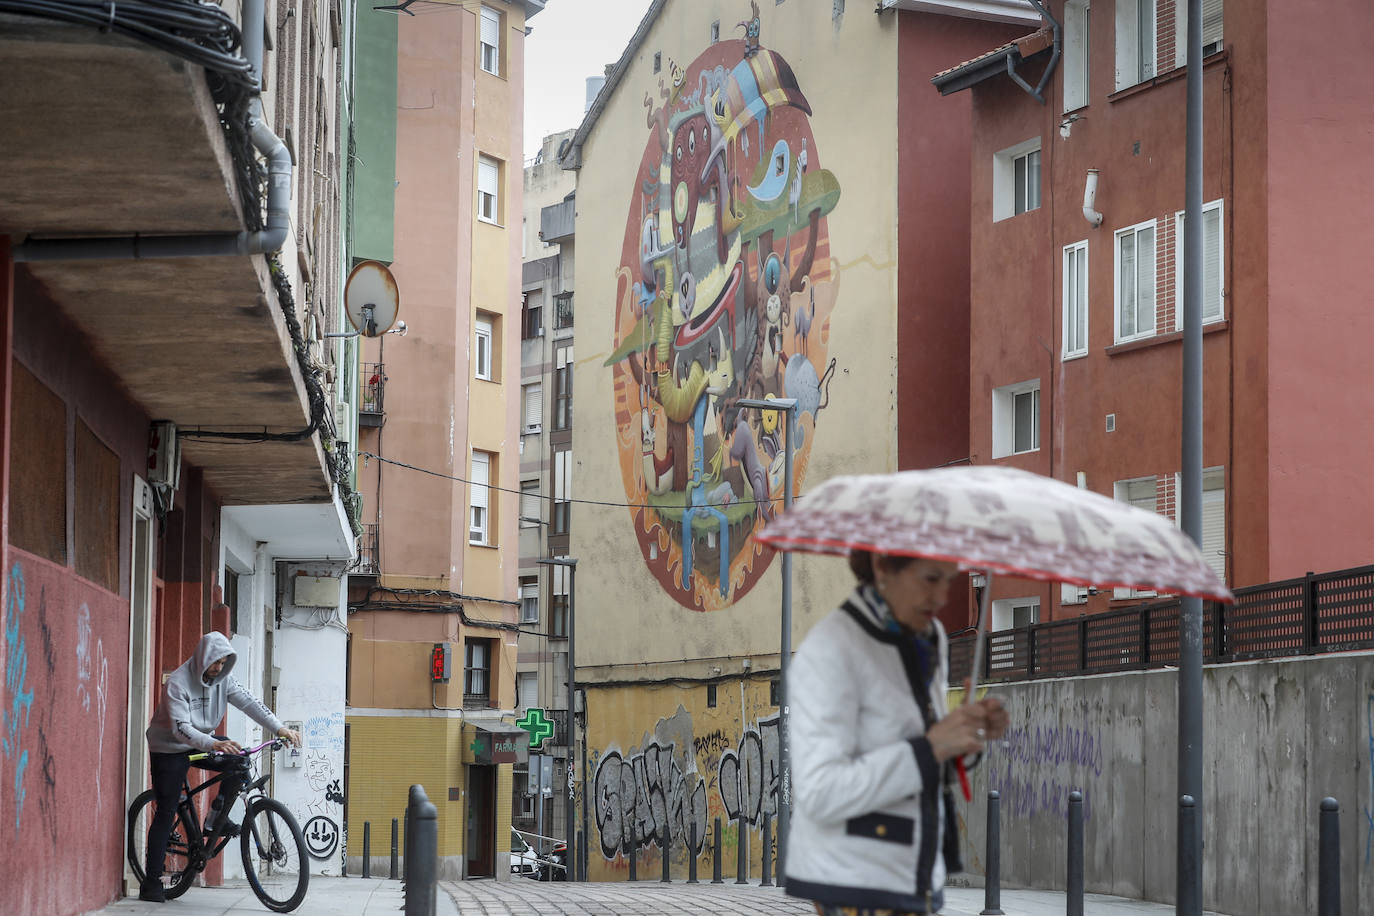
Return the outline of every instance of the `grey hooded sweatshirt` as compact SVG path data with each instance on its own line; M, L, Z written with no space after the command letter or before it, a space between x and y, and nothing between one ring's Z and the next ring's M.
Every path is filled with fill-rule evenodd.
M221 633L216 631L204 634L191 658L173 672L163 686L158 704L146 733L150 751L157 753L175 753L193 750L209 751L214 743L213 733L226 714L227 703L231 703L274 735L282 726L280 720L259 700L241 686L231 674L237 656L229 640ZM203 673L219 658L226 661L217 677L207 685Z

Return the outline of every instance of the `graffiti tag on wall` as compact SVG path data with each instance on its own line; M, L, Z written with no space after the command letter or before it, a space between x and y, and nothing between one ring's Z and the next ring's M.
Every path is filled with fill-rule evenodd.
M77 619L78 637L76 649L77 658L78 698L84 710L90 711L93 692L98 722L97 760L103 760L103 751L108 673L108 663L103 650L103 639L96 638L94 653L90 647L91 638L90 611L87 604L82 603L78 610ZM101 784L104 780L96 779L97 811L101 810Z
M751 824L758 824L764 816L775 816L778 809L777 803L780 780L779 763L779 736L778 717L760 721L758 731L750 730L745 732L736 751L727 751L721 757L719 765L719 790L723 807L732 820L742 816Z
M674 747L651 742L639 753L626 758L617 750L609 750L602 755L597 768L593 787L597 822L603 855L608 858L650 842L680 848L690 843L694 824L697 854L702 850L706 834L707 805L705 784L693 774L692 786L674 759Z
M809 120L812 110L788 61L762 45L756 5L744 39L713 43L684 69L670 61L655 97L645 94L647 143L636 173L628 176L630 202L616 288L613 352L603 365L612 367L617 445L634 528L647 567L670 596L686 608L707 611L730 606L753 587L772 559L752 545L752 537L782 498L785 446L794 453L794 492L802 479L835 362L826 360L830 317L838 293L826 218L841 198L835 175L822 168ZM740 399L797 398L790 432L781 413L738 407Z
M989 745L987 764L988 788L1001 794L1003 811L1016 818L1028 818L1047 813L1061 818L1067 814L1067 798L1070 791L1077 789L1083 793L1085 821L1091 817L1093 789L1103 770L1104 752L1101 728L1085 724L1074 725L1030 721L1009 728L1003 740Z
M16 831L21 823L26 796L25 779L29 761L29 752L21 743L28 726L34 694L28 683L28 642L19 629L25 612L26 588L22 567L16 563L11 571L6 599L5 648L5 703L0 712L0 744L13 775L12 782Z

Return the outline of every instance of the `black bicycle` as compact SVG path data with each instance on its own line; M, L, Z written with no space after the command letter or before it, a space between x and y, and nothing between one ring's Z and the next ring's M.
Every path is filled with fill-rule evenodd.
M308 890L309 860L302 830L287 808L262 790L268 778L267 773L246 783L236 797L214 809L203 830L193 803L194 796L223 781L230 774L222 771L193 788L185 781L168 845L164 869L165 894L169 900L184 894L199 873L220 853L236 833L239 837L243 866L253 891L266 908L278 912L290 912L300 905ZM144 879L142 856L155 806L151 788L135 798L128 811L128 861L140 884ZM282 743L275 739L243 752L245 775L251 777L253 756L268 748L276 750ZM237 756L208 752L189 755L192 765L205 760L224 761ZM242 826L233 823L229 813L240 798L245 806Z

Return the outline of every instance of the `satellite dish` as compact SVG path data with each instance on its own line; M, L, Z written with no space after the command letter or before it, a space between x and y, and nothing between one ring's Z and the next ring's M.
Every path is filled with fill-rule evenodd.
M352 269L347 280L344 294L346 314L351 324L364 337L376 337L388 331L396 320L399 307L399 293L395 279L387 267L380 262L368 260L359 263Z

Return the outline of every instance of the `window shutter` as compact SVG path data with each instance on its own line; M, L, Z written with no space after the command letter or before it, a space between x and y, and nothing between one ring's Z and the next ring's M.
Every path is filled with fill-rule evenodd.
M1089 57L1088 29L1089 13L1085 0L1069 0L1065 8L1064 75L1064 88L1063 109L1067 112L1086 106L1089 99L1088 91Z
M538 484L532 487L522 487L520 514L522 518L540 520L540 499Z
M1119 90L1136 84L1139 80L1139 43L1137 35L1137 16L1136 3L1131 0L1120 0L1115 5L1115 47L1116 55L1115 88Z
M495 10L484 6L481 10L481 42L499 49L500 41L500 14Z
M538 384L532 384L525 387L525 408L524 425L527 430L538 429L542 424L542 386Z
M489 456L487 453L474 451L472 455L471 489L470 502L472 506L488 509Z
M1220 42L1223 36L1223 0L1203 0L1202 7L1202 44L1204 49L1209 45Z
M1207 563L1224 583L1225 579L1225 504L1224 471L1218 470L1204 473L1202 500L1202 530L1201 549Z
M1214 320L1222 316L1222 278L1221 274L1222 262L1221 214L1220 207L1214 207L1203 210L1202 219L1204 232L1203 243L1203 321Z

